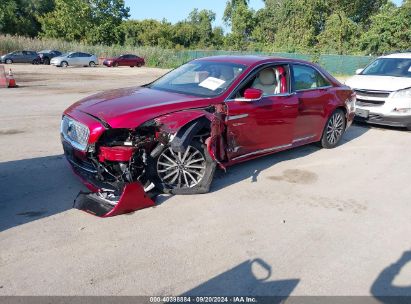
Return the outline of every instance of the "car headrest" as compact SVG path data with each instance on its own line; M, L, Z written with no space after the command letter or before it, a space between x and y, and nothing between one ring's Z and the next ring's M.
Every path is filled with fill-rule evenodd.
M259 78L260 84L265 85L274 85L276 82L276 77L274 72L273 69L269 68L271 69L266 69L262 70L259 74Z

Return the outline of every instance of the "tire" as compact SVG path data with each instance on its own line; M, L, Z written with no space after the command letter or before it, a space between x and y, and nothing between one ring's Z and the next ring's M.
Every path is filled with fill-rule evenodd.
M130 68L134 68L136 66L130 66Z
M32 62L33 65L37 65L39 63L37 59L34 59Z
M112 65L114 67L118 67L119 66L117 62Z
M45 59L44 57L43 64L46 65L50 65L50 60L47 56Z
M96 65L94 61L90 61L92 62L89 62L89 67L95 67Z
M138 62L137 67L141 68L139 67L142 67L142 65L143 64L139 63Z
M346 124L346 119L344 111L340 109L336 109L332 114L328 120L325 126L322 137L320 143L323 148L330 149L334 148L338 145L342 138L345 130Z
M149 174L155 186L160 192L172 194L199 194L208 192L215 172L216 164L211 158L206 150L206 146L197 141L192 141L188 147L185 153L178 153L173 151L169 145L164 147L160 153L155 157L150 159Z
M8 64L13 64L13 60L11 59L6 59L5 63Z
M60 66L61 64L61 67L65 67L64 68L68 67L68 63L66 61L62 61L64 62L61 62Z

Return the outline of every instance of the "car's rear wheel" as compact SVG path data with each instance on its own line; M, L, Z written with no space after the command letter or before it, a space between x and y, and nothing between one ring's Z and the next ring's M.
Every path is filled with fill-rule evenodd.
M61 67L65 67L64 68L68 67L68 63L66 61L62 61L64 62L61 62Z
M143 64L139 63L138 62L137 67L141 67L142 65Z
M330 149L334 148L338 145L342 138L345 130L346 124L345 112L340 109L336 109L333 113L328 120L324 129L321 141L321 145L323 148Z
M89 67L95 67L96 65L94 61L90 61L92 62L89 62Z
M6 59L5 63L8 64L12 64L13 62L13 60L11 59Z
M43 59L44 66L45 65L49 65L50 63L50 59L46 57L46 58Z
M197 141L193 141L184 152L174 152L170 146L166 146L153 160L152 166L155 186L161 191L165 193L180 194L195 194L208 192L212 181L216 165L206 150L206 146Z

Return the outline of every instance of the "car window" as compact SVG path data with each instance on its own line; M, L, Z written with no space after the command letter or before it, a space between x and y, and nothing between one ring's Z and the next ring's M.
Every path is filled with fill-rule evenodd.
M12 53L12 55L19 56L23 55L23 52L19 51L15 51L17 52Z
M172 71L154 82L150 85L148 87L155 89L179 93L199 96L210 97L218 96L226 90L241 73L245 70L246 66L239 64L221 62L197 61L192 61Z
M131 59L135 59L139 57L135 55L134 55L129 55L130 60Z
M288 93L289 92L288 88L289 78L287 65L280 65L276 64L257 69L251 76L247 78L239 88L233 95L232 98L244 98L244 92L249 88L259 89L259 90L263 91L263 96L271 96Z
M371 63L368 67L367 66L361 74L362 75L388 76L403 77L411 77L411 58L380 58Z
M301 90L305 90L318 88L330 86L330 84L318 71L313 68L307 66L299 65L293 65L294 86L294 90L298 91Z

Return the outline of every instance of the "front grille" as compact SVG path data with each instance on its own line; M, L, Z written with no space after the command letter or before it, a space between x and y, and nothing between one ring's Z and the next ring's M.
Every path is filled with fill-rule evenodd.
M386 98L388 97L391 92L387 91L380 91L362 90L358 90L358 89L354 91L358 94L357 95L369 97Z
M64 116L61 123L61 133L64 139L69 142L72 146L81 151L85 151L87 147L89 135L89 128L84 125L67 116Z
M384 105L385 101L383 100L368 100L362 99L357 96L356 103L357 106L365 106L363 107L372 106L379 106Z
M391 92L387 91L383 91L367 90L356 89L355 91L357 96L356 105L359 106L367 107L374 106L381 106L385 104L386 97L387 99L388 97Z

